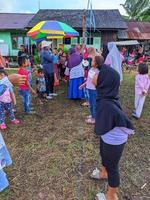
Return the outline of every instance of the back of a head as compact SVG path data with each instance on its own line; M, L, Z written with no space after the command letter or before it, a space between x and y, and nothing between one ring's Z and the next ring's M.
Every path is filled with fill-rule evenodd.
M98 98L103 99L118 99L119 97L120 78L120 76L118 72L109 66L107 65L103 65L103 67L100 71L100 73L99 75L97 88L98 94Z
M108 48L109 52L113 49L118 50L117 46L116 46L115 42L108 42Z
M103 56L95 56L95 61L98 66L99 70L104 63L104 59Z
M138 70L139 74L145 75L143 74L148 74L149 70L148 67L149 66L144 63L140 63L138 67Z
M18 62L18 63L20 67L24 65L23 64L27 61L25 60L28 60L28 57L26 56L21 56Z
M91 55L96 55L96 51L95 48L91 47L89 47L88 50L88 54Z
M43 69L38 69L38 75L40 73L44 73Z

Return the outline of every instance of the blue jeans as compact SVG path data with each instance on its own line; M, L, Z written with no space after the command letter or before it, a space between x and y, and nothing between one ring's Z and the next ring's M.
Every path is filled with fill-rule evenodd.
M30 92L27 88L27 90L19 90L19 94L22 98L23 100L24 112L29 113L31 110L31 99Z
M89 94L89 98L90 110L92 117L93 118L95 119L96 115L96 100L97 94L96 90L94 90L88 89Z
M87 88L85 86L83 89L85 97L86 102L89 102L89 93Z

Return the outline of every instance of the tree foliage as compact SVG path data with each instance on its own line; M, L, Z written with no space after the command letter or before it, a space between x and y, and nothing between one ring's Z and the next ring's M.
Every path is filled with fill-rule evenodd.
M127 1L123 4L121 4L126 11L129 17L129 19L132 19L142 21L150 21L150 0L125 0Z

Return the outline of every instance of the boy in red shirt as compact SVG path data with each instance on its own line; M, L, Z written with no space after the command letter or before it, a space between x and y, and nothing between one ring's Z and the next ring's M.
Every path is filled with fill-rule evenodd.
M30 87L29 80L29 73L26 68L29 66L29 62L27 56L22 56L20 59L20 67L18 71L18 74L23 75L27 76L26 77L26 80L24 84L19 86L19 93L23 100L24 112L28 114L32 114L31 109L31 100L30 89L31 91L31 92L35 93L35 92L31 86Z

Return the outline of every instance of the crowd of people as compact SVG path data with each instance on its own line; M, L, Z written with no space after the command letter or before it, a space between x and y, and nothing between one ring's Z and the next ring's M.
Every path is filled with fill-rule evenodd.
M34 63L28 55L26 54L23 45L21 50L18 54L18 65L19 63L18 76L24 78L24 82L19 85L19 94L22 98L24 113L29 114L34 114L31 108L31 93L35 94L39 100L39 104L42 104L56 97L57 95L54 91L55 86L58 86L60 80L65 82L68 89L68 99L75 100L81 99L85 101L83 105L89 106L89 115L85 118L85 122L95 126L95 133L100 137L100 152L102 163L102 168L93 170L91 177L95 179L108 179L108 189L106 193L98 193L96 196L96 200L118 200L118 189L120 184L119 169L119 162L129 135L134 134L134 129L132 123L122 110L119 99L119 90L123 80L122 65L125 59L125 58L118 49L114 42L109 42L107 46L104 46L102 53L97 52L93 47L88 48L78 45L66 52L61 49L58 50L51 47L51 43L47 41L43 41L41 44L41 49L40 54L41 64L39 68L35 70L36 76L36 89L33 89L33 85L32 76ZM2 67L0 70L0 129L5 130L7 127L5 121L6 112L9 112L11 123L17 125L21 122L15 118L13 105L16 105L16 99L13 90L14 79L13 82ZM141 62L138 67L138 73L135 79L135 107L132 116L138 120L141 116L144 103L146 97L150 86L150 80L148 74L148 67L145 63Z

